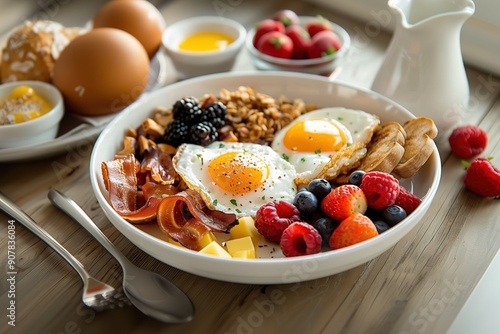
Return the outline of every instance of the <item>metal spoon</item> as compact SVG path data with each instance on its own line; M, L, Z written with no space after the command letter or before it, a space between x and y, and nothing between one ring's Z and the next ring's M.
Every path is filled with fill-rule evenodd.
M152 272L141 269L136 266L132 263L117 249L79 206L70 198L64 194L54 189L50 189L48 196L50 200L53 204L75 220L89 232L109 253L113 255L123 268L124 277L123 280L123 289L126 295L130 300L132 304L145 314L163 322L170 323L183 323L192 320L194 312L193 306L189 298L176 286L164 277Z

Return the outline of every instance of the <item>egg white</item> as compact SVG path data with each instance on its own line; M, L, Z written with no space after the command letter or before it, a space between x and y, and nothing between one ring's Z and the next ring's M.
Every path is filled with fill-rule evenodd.
M343 166L352 164L361 158L366 152L365 147L371 139L373 133L378 126L380 121L377 116L360 110L356 110L339 107L334 107L315 110L300 116L290 123L276 134L271 146L281 156L295 167L297 173L297 177L303 179L313 179L319 176L325 167L331 161L333 156L339 153L346 153L352 150L346 150L352 145L357 143L355 152L350 152L344 156L336 165L331 167L328 173L332 175L336 175L336 170L340 170ZM324 119L332 121L336 123L338 127L344 131L348 142L340 151L303 152L299 152L291 150L284 145L283 141L288 130L298 122L307 119Z
M173 159L174 168L188 186L200 194L209 208L235 214L239 217L255 215L260 206L270 201L281 200L293 201L297 189L294 182L296 176L294 167L282 158L271 147L250 143L215 142L205 147L192 144L185 144L181 145ZM208 167L211 161L221 155L230 152L242 152L255 154L264 161L268 167L269 173L268 177L257 189L241 194L230 193L217 185L209 174Z

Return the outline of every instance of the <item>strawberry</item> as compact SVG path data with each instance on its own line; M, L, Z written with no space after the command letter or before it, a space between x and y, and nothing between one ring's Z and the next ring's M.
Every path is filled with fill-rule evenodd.
M265 33L257 43L257 49L261 52L270 56L281 58L291 58L293 51L293 43L291 39L283 33L276 31Z
M467 189L481 196L490 197L500 197L500 171L492 165L488 158L477 158L469 164L467 162L463 162L467 169L464 179L464 183Z
M364 193L358 186L347 184L335 188L322 200L320 206L322 211L331 218L338 221L342 221L343 220L353 213L357 212L363 214L367 209L367 200Z
M288 9L284 9L277 12L273 15L272 19L276 21L280 21L285 27L288 27L294 25L298 25L300 20L296 13L293 11Z
M473 157L478 155L483 152L487 144L487 136L486 132L482 129L473 125L466 125L454 129L449 138L448 138L451 150L458 157L462 159L469 159Z
M417 196L405 189L404 187L400 186L399 194L398 195L394 204L399 206L403 208L405 211L407 215L408 215L414 211L418 206L421 202L421 199Z
M320 253L322 242L322 238L318 231L310 224L303 222L294 222L283 231L280 243L280 246L283 252L286 257L306 255Z
M322 16L318 15L315 19L307 23L306 28L306 29L311 37L312 37L316 34L322 31L331 31L332 29L330 22Z
M379 235L376 227L372 221L366 216L356 212L351 215L341 222L339 226L335 229L330 238L329 243L330 247L334 250L352 245L369 239Z
M333 54L339 50L341 46L340 38L332 31L321 31L312 37L308 51L307 49L309 58L319 58L329 56Z
M253 44L256 48L260 38L265 34L269 32L276 31L284 33L285 31L285 27L282 22L270 19L267 19L260 21L255 28L255 33L253 39Z
M292 57L295 59L306 59L308 56L308 51L311 42L310 37L308 33L302 26L298 25L293 25L288 27L287 27L285 32L288 37L290 37L293 43L293 52Z

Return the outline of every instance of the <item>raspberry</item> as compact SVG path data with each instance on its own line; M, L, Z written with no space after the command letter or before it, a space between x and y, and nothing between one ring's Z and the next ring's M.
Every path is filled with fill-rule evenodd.
M377 210L381 210L386 207L395 203L395 201L399 193L399 183L397 179L391 175L387 173L375 171L371 171L366 173L363 177L360 187L363 191L367 199L368 205L370 207Z
M376 227L372 221L365 215L358 213L354 213L342 221L332 234L330 238L329 244L332 249L337 249L349 246L369 239L379 235Z
M291 203L284 201L279 201L275 202L270 202L263 205L257 210L255 218L255 226L259 233L265 237L268 241L279 243L283 232L291 223L302 220L300 218L300 213L296 207Z
M400 188L398 196L394 204L395 204L401 207L406 211L407 215L408 215L414 211L418 206L421 202L421 199L404 188L404 187L400 186Z
M326 215L335 220L341 221L348 217L351 213L358 212L364 214L367 208L367 199L360 187L354 185L346 184L335 188L321 201L321 209Z
M452 152L458 157L462 159L468 159L478 155L483 152L487 144L487 136L486 132L482 129L478 127L471 125L467 125L455 128L449 138L449 142Z
M283 253L286 257L308 255L317 253L321 250L322 240L321 236L315 228L309 224L302 222L294 222L287 227L283 232L280 243Z
M490 197L500 197L500 171L492 165L488 159L484 158L478 158L473 160L467 168L466 174L464 178L464 183L467 189L481 196Z

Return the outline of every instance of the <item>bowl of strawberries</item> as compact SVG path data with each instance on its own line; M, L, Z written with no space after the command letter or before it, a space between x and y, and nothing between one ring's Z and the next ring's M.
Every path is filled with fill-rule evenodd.
M250 54L254 65L258 70L287 71L300 72L328 76L332 74L341 62L350 48L351 40L349 35L345 29L321 16L299 16L293 11L287 9L279 11L271 17L260 21L247 33L246 47Z

